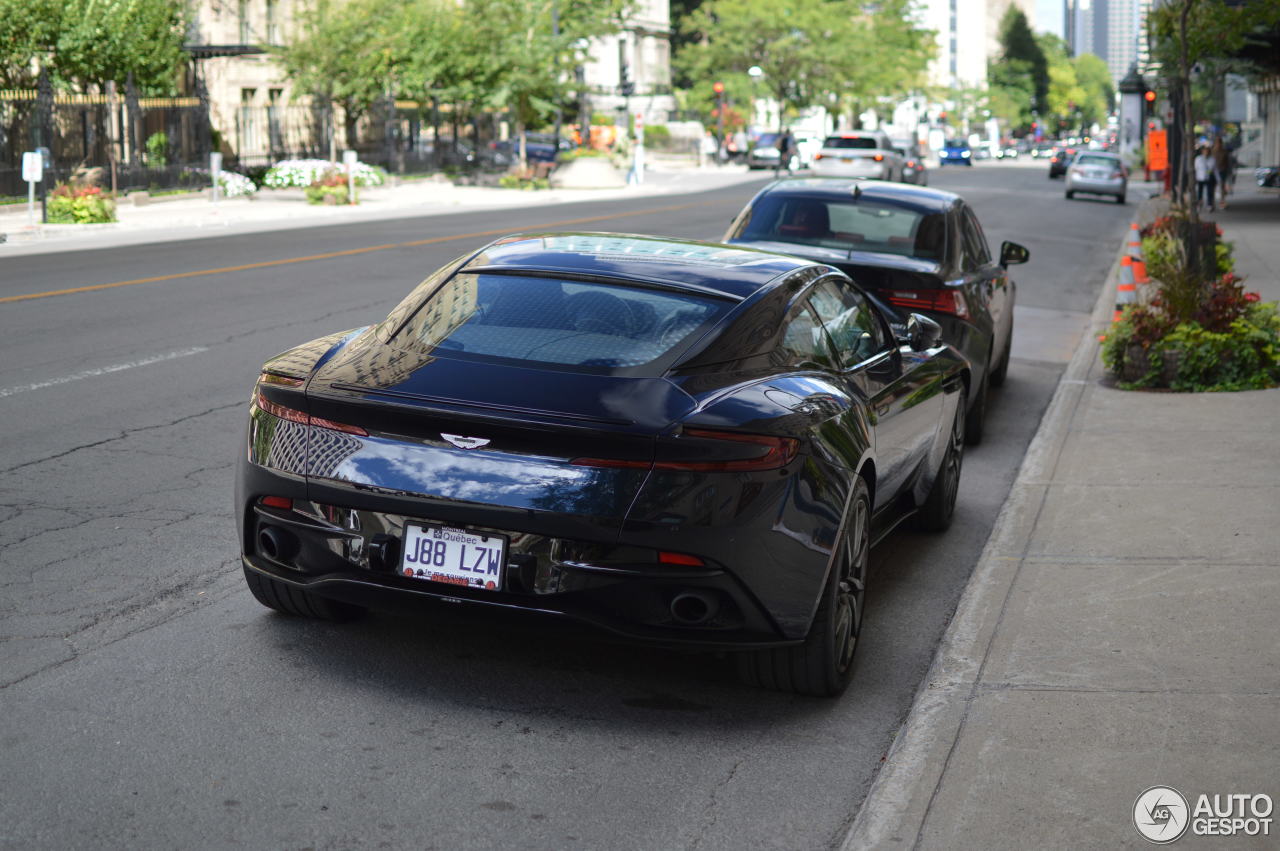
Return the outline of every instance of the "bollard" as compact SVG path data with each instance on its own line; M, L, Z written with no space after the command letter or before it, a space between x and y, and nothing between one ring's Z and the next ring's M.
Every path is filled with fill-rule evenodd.
M1131 259L1134 278L1136 284L1145 284L1150 281L1141 249L1141 242L1140 229L1137 223L1133 222L1131 226L1130 240L1127 244L1128 254Z
M1127 255L1121 258L1121 266L1116 295L1113 322L1117 322L1121 319L1124 306L1136 303L1136 285L1133 271L1132 258Z

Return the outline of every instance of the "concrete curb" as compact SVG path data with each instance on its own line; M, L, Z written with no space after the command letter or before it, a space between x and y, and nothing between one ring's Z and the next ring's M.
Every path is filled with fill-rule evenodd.
M1046 484L1055 467L1068 434L1068 427L1084 393L1087 375L1099 354L1099 336L1110 324L1120 259L1126 248L1123 242L1093 309L1090 324L1062 376L1017 475L906 720L855 819L839 846L844 851L867 848L916 847L974 696L999 617L1006 604L1046 496ZM1156 198L1143 203L1134 218L1142 222Z

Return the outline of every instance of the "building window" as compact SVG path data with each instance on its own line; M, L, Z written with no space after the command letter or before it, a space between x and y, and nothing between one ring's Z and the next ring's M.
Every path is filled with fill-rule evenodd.
M249 0L239 0L238 7L238 18L239 40L240 44L249 44L252 40L252 34L249 15Z
M266 0L266 40L268 44L276 45L281 43L278 20L278 0Z

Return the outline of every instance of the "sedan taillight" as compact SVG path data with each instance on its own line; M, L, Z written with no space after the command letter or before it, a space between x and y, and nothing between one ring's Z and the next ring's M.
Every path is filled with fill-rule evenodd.
M967 319L970 313L962 291L951 288L908 291L891 291L886 294L889 302L897 306L912 310L924 310L940 312Z

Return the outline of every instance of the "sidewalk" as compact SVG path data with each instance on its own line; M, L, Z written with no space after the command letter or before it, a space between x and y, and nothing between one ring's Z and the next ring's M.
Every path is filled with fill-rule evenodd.
M1059 386L913 708L845 841L844 848L982 848L987 849L1148 847L1132 821L1137 796L1157 784L1179 790L1194 811L1200 795L1259 794L1280 797L1280 390L1192 395L1119 391L1104 385L1097 340L1111 314L1115 280L1108 281L1086 335ZM1211 214L1236 247L1237 269L1268 302L1280 297L1280 199L1240 185L1229 209ZM1178 847L1244 849L1280 846L1280 812L1275 812L1268 836L1181 836Z
M565 189L529 191L463 186L425 179L360 190L361 204L341 207L308 204L301 190L260 190L254 198L223 199L216 203L203 196L159 197L144 206L135 206L126 196L117 207L117 223L94 225L29 225L27 204L0 207L0 233L7 237L0 245L0 258L75 249L87 249L319 226L417 216L447 215L474 211L547 206L580 202L687 194L759 179L767 175L737 166L648 170L644 184L615 189Z

